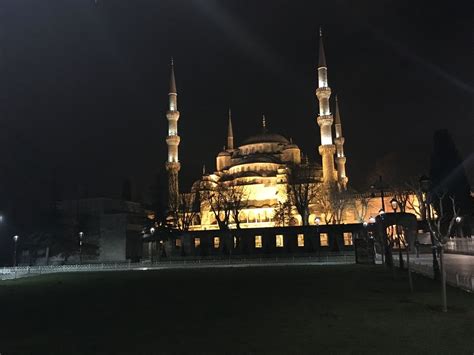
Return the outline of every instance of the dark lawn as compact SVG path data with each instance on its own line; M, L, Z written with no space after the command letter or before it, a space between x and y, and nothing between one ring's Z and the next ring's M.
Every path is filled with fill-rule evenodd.
M415 276L416 293L410 296L404 274L395 280L380 266L293 266L288 267L269 267L116 272L100 273L60 274L0 282L1 319L0 354L5 355L19 353L45 354L98 353L241 353L245 354L258 353L354 353L358 354L407 353L471 354L474 350L474 295L448 287L449 313L440 313L440 293L438 284L428 279Z

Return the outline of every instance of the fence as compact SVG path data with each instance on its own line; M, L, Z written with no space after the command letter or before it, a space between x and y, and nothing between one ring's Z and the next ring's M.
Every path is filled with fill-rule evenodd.
M474 239L470 238L453 238L455 239L451 239L446 243L445 248L445 252L449 253L453 253L466 254L474 255Z
M117 263L87 264L63 265L33 266L20 266L0 269L0 280L7 280L45 274L73 272L90 272L113 271L142 270L174 269L178 268L205 267L271 266L278 265L300 265L317 264L321 265L342 264L351 264L355 263L354 254L350 253L338 254L334 253L325 255L313 256L294 256L290 257L272 256L253 256L244 258L240 257L217 258L207 257L171 258L163 259L159 261L153 262L148 261L136 263L127 262Z
M462 289L470 292L474 292L474 274L462 273L447 270L446 273L446 282L451 285ZM414 272L434 279L434 273L432 265L418 263L411 261L414 259L410 258L410 267L413 273ZM398 256L394 256L394 260L398 261Z

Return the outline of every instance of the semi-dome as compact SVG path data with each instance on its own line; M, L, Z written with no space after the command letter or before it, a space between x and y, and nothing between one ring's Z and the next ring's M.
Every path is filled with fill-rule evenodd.
M243 141L242 145L254 144L261 143L274 143L289 144L289 143L288 139L287 139L281 135L273 133L264 132L250 137Z

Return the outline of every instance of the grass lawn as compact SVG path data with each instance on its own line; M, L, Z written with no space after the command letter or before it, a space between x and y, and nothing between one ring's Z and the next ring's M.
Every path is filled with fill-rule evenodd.
M440 289L438 283L415 275L414 279L416 292L410 296L406 275L399 275L396 280L381 266L348 266L308 266L200 269L62 274L51 275L0 282L0 299L2 310L0 318L0 354L5 355L23 353L39 354L112 353L150 354L157 353L225 353L252 354L256 353L317 354L400 354L404 353L469 354L474 353L474 295L448 287L448 314L440 311Z

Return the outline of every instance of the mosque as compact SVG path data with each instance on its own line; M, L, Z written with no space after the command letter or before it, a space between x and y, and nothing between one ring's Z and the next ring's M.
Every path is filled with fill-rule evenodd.
M238 145L234 144L234 139L231 113L229 109L227 140L226 147L216 156L216 170L210 174L203 171L202 177L193 184L191 192L199 198L198 208L188 229L192 231L220 229L219 213L226 213L222 210L217 213L208 197L218 193L222 189L236 189L240 190L241 207L236 220L229 214L227 228L253 228L284 226L278 218L278 209L290 201L289 190L290 180L294 172L304 170L306 174L305 182L310 184L312 188L336 186L339 192L348 192L348 181L341 118L336 97L335 103L336 109L334 117L330 110L331 89L328 82L328 74L322 36L320 31L319 46L318 80L316 95L319 105L319 113L316 120L320 128L320 143L318 150L321 157L321 164L308 162L297 145L290 139L268 130L263 115L261 132L244 140ZM179 192L178 175L181 167L178 156L180 137L178 133L178 122L180 115L178 110L176 82L172 62L169 95L169 109L166 114L169 129L166 139L168 147L168 158L166 165L168 176L169 210L176 209L183 194ZM309 200L307 215L304 219L296 207L290 203L288 226L325 224L328 220L315 201ZM357 204L348 204L338 223L360 223L361 219L356 210ZM370 214L376 215L380 206L372 201L363 217L368 219Z

